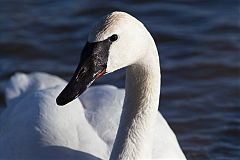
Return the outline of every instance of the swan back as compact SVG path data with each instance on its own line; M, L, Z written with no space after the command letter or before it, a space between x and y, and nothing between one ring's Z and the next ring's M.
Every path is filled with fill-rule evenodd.
M104 159L108 156L109 152L106 144L93 129L86 119L82 103L78 100L73 101L64 107L57 106L55 99L62 89L66 84L66 82L58 77L43 73L35 73L28 75L20 73L16 73L11 79L6 88L7 108L2 113L0 117L0 159L63 159L63 157L70 159L75 159L79 158L88 159L94 159L95 156Z

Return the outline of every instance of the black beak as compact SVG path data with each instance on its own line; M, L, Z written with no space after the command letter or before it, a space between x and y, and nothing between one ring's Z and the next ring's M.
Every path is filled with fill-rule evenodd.
M81 60L73 76L68 84L59 95L56 100L56 103L61 106L66 104L70 102L82 94L93 82L104 74L105 74L107 66L108 55L111 42L108 38L106 40L98 42L91 43L87 42L82 52Z

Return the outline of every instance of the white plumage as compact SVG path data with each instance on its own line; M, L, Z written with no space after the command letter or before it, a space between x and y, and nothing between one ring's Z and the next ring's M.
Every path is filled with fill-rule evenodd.
M29 75L18 73L11 78L6 90L6 95L7 107L0 117L0 159L41 159L45 158L52 159L93 159L97 157L102 159L106 159L110 156L111 149L118 126L124 98L124 90L110 85L93 86L88 89L80 98L75 100L64 107L57 106L55 100L57 96L66 84L65 81L55 76L44 73L33 73ZM176 153L181 152L174 134L159 112L155 130L153 157L163 157L168 158L175 157Z
M6 88L6 97L7 107L0 116L0 159L85 159L109 159L115 139L123 106L125 104L135 104L135 99L124 103L125 91L109 85L95 86L91 87L86 91L77 99L62 107L57 106L56 101L57 96L66 85L65 81L55 76L44 73L33 73L28 75L21 73L17 73L11 79ZM146 133L154 136L145 142L149 142L152 138L153 146L146 149L150 149L151 158L156 159L186 159L180 148L174 134L163 117L156 109L156 120L150 117L145 119L154 122ZM114 59L113 52L117 52L116 48L122 45L111 48L110 56L111 60L109 61L107 70L110 72L125 66L122 62L117 64L113 62L121 59ZM118 12L113 12L109 17L113 18L118 15L122 18L126 17L128 21L131 20L126 13ZM119 156L111 155L111 157L117 157L120 159L130 159L131 153L125 153ZM128 81L134 79L130 76L134 70L139 70L134 67L128 70L127 76ZM136 140L138 140L138 132L141 137L141 131L145 132L144 123L136 132ZM133 150L132 157L141 158L142 155ZM100 40L115 29L112 29L105 34L101 32L99 39ZM158 103L158 96L154 99L157 102L151 103L157 108ZM128 90L129 97L136 93ZM137 142L135 147L140 148L145 146L139 146ZM145 65L145 62L140 60L140 64ZM153 56L148 56L147 61ZM91 33L89 39L93 39ZM140 114L140 118L146 116ZM120 149L125 150L123 145ZM142 73L138 72L140 78ZM129 59L130 63L135 62ZM126 86L130 88L128 82ZM157 67L155 71L159 72ZM156 51L154 47L152 51ZM155 61L150 65L154 65ZM147 106L151 102L147 102ZM146 78L147 83L149 78ZM122 143L120 139L119 144Z

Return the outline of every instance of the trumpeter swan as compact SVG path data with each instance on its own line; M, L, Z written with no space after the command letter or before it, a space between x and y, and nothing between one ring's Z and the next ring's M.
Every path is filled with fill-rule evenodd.
M7 107L0 117L0 159L99 159L110 159L114 160L119 159L127 160L142 159L186 159L173 132L158 110L160 90L160 69L158 53L153 38L141 22L127 13L121 12L113 12L100 20L93 28L89 34L88 41L83 49L80 63L68 85L66 87L66 82L57 77L42 73L35 73L28 75L19 73L12 77L6 89ZM113 72L123 67L127 67L125 91L109 85L97 86L91 87L87 89L96 79L105 74ZM56 105L66 105L62 108ZM79 96L81 98L73 100ZM64 90L60 93L64 86Z

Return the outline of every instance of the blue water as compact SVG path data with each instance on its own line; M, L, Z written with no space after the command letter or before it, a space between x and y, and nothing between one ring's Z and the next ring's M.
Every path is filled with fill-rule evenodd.
M68 80L74 71L79 59L82 48L87 39L87 33L94 22L104 15L115 10L127 11L142 21L152 34L157 44L161 60L162 85L161 92L161 101L159 109L175 132L188 159L200 160L211 159L239 160L240 154L240 55L240 2L236 0L221 0L215 1L197 0L125 1L102 1L52 0L33 1L29 0L0 0L0 108L4 109L4 88L5 84L12 74L19 71L24 72L42 71L57 75ZM124 70L98 80L96 85L106 83L124 87Z

